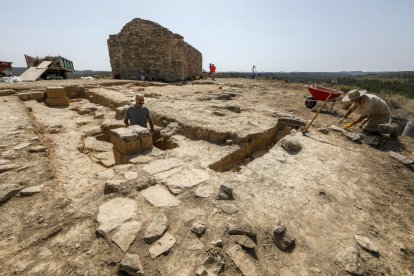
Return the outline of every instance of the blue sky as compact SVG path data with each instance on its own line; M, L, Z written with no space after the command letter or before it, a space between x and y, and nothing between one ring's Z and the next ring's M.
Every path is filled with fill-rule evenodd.
M202 1L170 0L82 0L61 1L41 0L0 0L1 14L0 23L2 27L0 43L0 60L13 61L15 66L25 66L24 53L35 56L60 55L73 61L77 70L111 70L107 45L108 36L119 32L125 24L134 18L141 18L154 21L171 30L184 36L185 41L197 48L203 55L203 68L207 69L209 62L215 63L218 71L250 71L254 64L259 71L343 71L361 70L366 71L389 71L414 70L414 1L410 0L262 0L249 1L241 0Z

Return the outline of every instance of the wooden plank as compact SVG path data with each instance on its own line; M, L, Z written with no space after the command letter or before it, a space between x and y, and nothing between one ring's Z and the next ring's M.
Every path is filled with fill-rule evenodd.
M36 69L43 69L48 68L48 66L53 62L51 61L44 61L36 67L38 68Z
M22 81L35 81L48 69L46 68L42 69L38 69L35 67L31 67L28 69L19 76L20 77Z

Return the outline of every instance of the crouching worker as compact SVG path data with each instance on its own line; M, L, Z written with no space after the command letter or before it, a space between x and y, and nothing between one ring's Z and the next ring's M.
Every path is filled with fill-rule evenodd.
M149 123L151 132L152 134L154 131L154 127L152 119L150 115L148 108L144 107L144 96L143 96L139 94L135 97L136 102L135 105L130 106L126 111L125 115L124 122L126 126L133 125L139 125L145 128L147 128L147 123Z
M355 89L348 92L342 99L345 102L352 101L352 104L340 121L341 124L345 118L350 115L353 111L358 110L356 111L362 115L358 119L352 122L345 124L343 128L347 129L359 123L361 123L360 127L363 132L372 133L378 133L389 134L392 139L398 139L398 126L391 123L391 113L387 104L381 99L375 95L367 94L367 90Z

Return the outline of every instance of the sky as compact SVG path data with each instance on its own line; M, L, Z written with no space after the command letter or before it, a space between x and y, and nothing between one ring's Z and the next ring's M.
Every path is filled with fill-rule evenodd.
M208 69L208 63L214 63L219 71L250 71L255 64L258 71L276 72L283 71L331 72L344 71L414 71L414 0L249 0L194 1L180 0L74 0L68 1L34 0L0 0L1 13L0 60L13 62L14 67L26 67L24 53L33 56L59 55L73 61L76 70L111 70L107 42L109 35L119 33L124 25L136 17L153 21L184 37L185 41L199 50L203 56L203 68Z

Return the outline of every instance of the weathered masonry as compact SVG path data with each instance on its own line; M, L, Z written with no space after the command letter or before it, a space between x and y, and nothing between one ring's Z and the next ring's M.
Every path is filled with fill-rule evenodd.
M129 79L141 79L142 75L147 80L174 81L190 79L194 76L201 75L202 65L202 54L196 49L184 41L183 37L170 31L158 24L151 21L135 18L124 26L119 34L109 36L108 43L109 53L112 70L112 75L114 78Z

